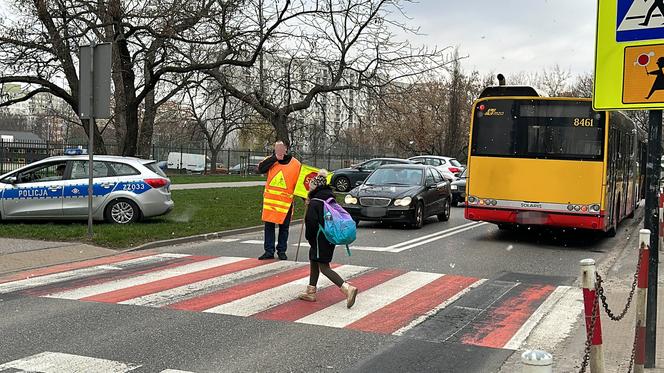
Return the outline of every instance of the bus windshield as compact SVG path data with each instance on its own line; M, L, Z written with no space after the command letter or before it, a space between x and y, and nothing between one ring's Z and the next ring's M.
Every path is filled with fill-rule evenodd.
M593 111L590 101L531 99L496 99L478 102L475 107L472 140L472 155L481 156L556 159L603 160L605 117L605 113Z

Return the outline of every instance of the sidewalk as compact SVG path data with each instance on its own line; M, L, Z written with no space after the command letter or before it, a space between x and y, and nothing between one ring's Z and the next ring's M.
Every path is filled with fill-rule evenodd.
M116 254L116 250L107 249L80 243L70 243L15 239L0 238L0 275L36 268L78 261Z
M184 190L199 189L222 188L232 188L243 187L264 186L266 181L245 181L243 182L225 182L209 183L187 184L171 184L171 190Z

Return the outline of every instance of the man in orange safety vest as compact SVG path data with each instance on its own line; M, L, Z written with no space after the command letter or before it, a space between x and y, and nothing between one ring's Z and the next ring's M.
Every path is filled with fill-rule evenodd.
M289 154L286 145L281 141L276 141L274 153L262 161L258 166L259 173L263 174L267 173L267 179L263 196L262 219L265 223L264 234L264 254L257 258L261 260L274 259L275 247L275 233L276 225L279 224L279 233L276 248L277 253L280 260L287 260L286 254L290 220L293 212L294 192L300 172L301 163Z

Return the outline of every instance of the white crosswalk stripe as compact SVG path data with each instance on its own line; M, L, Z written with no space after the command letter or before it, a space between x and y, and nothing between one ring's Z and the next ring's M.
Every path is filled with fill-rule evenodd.
M36 355L13 361L0 365L0 372L5 369L17 369L24 372L53 373L87 373L92 372L115 373L123 373L132 371L142 366L109 360L56 352L45 352Z

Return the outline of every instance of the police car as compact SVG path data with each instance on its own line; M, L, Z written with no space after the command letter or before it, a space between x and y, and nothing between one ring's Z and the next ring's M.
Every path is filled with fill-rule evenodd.
M89 167L88 156L81 155L51 157L34 163L0 176L0 219L6 220L29 219L64 219L71 220L86 219L88 212L88 189ZM127 157L94 155L93 218L119 224L127 224L141 219L165 214L171 211L174 206L170 191L170 181L154 161Z

